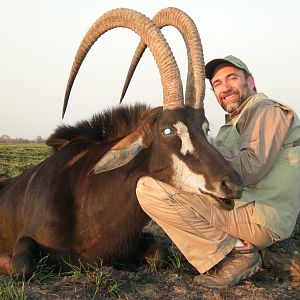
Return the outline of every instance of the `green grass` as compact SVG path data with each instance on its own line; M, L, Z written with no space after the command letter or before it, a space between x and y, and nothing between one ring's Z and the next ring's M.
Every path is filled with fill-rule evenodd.
M70 287L74 290L78 289L78 286L83 286L86 290L91 296L91 299L93 299L99 295L110 298L114 296L119 296L122 292L120 288L126 281L118 282L113 279L110 273L103 267L102 268L102 263L99 265L90 265L86 267L81 264L79 266L69 265L70 271L66 272L60 274L60 277L66 276L67 280L65 284L68 287Z
M26 282L24 281L18 281L11 278L7 276L0 276L0 299L3 300L25 300L26 298Z
M175 247L171 247L170 250L171 253L170 254L168 263L170 268L176 272L179 273L183 271L184 262L185 260L182 254Z
M32 143L26 143L22 144L0 144L0 179L7 178L11 178L17 176L22 173L25 169L29 168L37 164L41 161L47 157L49 151L49 147L44 144Z
M77 291L83 291L85 295L89 296L92 299L99 299L99 297L104 297L105 299L113 297L119 297L124 294L120 288L126 281L118 282L113 279L109 271L100 265L101 266L90 266L86 269L83 265L78 267L76 266L69 265L70 269L68 272L60 273L55 273L51 267L47 266L46 262L48 257L44 257L37 264L33 275L28 280L20 279L15 279L5 275L0 276L0 300L26 300L32 289L36 291L44 284L47 284L48 290L51 285L56 286L59 284L64 290L73 293ZM51 292L55 291L54 287Z

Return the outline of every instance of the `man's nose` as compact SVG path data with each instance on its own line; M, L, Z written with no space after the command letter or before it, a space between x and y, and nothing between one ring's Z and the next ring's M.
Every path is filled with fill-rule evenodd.
M226 80L222 85L222 92L228 92L226 91L230 90L231 87L230 86Z

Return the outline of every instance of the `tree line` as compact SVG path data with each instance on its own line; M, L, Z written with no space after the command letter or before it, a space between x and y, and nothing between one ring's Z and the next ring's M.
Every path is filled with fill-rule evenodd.
M1 136L0 137L0 143L45 143L45 138L44 140L41 136L37 136L35 139L21 138L11 138L11 137L7 135L3 135Z

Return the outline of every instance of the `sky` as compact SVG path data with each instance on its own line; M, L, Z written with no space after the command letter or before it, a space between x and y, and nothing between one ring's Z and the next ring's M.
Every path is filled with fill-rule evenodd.
M104 34L91 49L84 62L75 81L65 116L62 121L61 114L66 84L76 51L85 33L97 18L109 10L121 7L134 9L151 18L161 9L167 7L176 7L186 12L196 23L202 42L205 62L231 54L240 58L247 64L255 79L257 89L272 98L291 106L300 116L300 101L299 97L300 77L300 1L296 0L213 0L158 0L147 1L135 0L128 1L113 0L0 0L0 125L0 135L8 135L12 138L26 138L33 139L39 136L47 138L60 123L72 124L118 104L121 91L133 53L140 39L136 34L128 29L115 29ZM143 102L153 106L162 105L162 89L158 70L151 53L147 49L135 73L128 91L124 100L124 104ZM181 36L175 28L165 27L162 31L172 49L180 70L184 87L187 68L187 58L185 46ZM224 121L224 111L219 107L207 81L205 104L206 115L210 123L211 135L215 134Z

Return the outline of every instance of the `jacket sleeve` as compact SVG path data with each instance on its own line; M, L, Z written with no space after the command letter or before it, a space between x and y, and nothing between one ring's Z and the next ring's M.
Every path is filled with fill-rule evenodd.
M237 124L237 129L240 135L240 148L235 153L227 149L217 148L232 167L234 169L240 174L246 185L255 184L263 178L268 172L272 166L281 147L293 120L293 112L277 103L271 102L258 103L252 106L245 111L240 118Z

